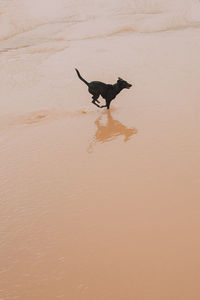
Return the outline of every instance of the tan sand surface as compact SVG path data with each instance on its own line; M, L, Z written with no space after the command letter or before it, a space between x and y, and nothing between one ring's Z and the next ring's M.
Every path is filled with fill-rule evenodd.
M0 78L1 82L0 101L0 254L0 300L7 300L134 300L200 300L200 241L199 237L200 223L199 213L200 209L200 100L200 44L199 33L200 9L198 1L140 1L85 1L86 6L80 1L75 2L63 0L48 2L16 0L6 3L0 2L0 23L5 25L0 28ZM122 91L112 103L110 111L93 106L87 88L78 78L74 70L76 66L87 81L98 80L113 84L119 76L134 84L131 89Z

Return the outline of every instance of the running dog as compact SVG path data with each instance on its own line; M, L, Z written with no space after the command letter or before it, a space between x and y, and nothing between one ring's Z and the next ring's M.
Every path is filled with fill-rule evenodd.
M109 110L111 101L124 89L129 89L132 85L127 82L121 78L118 78L117 82L114 84L106 84L102 82L98 81L93 81L89 83L82 77L77 69L75 69L79 78L88 86L88 89L89 93L93 95L92 98L93 99L92 102L93 104L100 108L107 107ZM101 106L97 103L100 103L100 101L98 101L99 96L101 96L105 99L106 103L106 105L103 105Z

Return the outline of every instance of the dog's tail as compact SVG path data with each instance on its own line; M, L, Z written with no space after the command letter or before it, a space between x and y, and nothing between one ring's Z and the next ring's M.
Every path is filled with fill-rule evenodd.
M80 74L78 70L75 68L76 71L78 76L80 79L81 80L88 86L89 84Z

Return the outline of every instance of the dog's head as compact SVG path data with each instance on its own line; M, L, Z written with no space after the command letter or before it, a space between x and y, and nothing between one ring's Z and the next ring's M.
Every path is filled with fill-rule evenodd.
M123 88L125 88L129 89L132 85L130 84L126 81L119 77L117 83Z

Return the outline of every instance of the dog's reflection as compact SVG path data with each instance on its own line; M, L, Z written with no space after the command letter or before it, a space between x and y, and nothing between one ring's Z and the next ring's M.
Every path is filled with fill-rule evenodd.
M113 119L112 115L110 110L106 110L106 112L96 119L95 124L97 128L97 129L92 140L89 145L88 150L89 153L93 152L93 148L95 144L99 142L102 143L110 141L114 139L115 137L120 136L124 136L124 142L128 141L132 135L137 133L137 129L133 128L129 128L127 127L117 120ZM106 124L102 124L102 116L106 114Z

